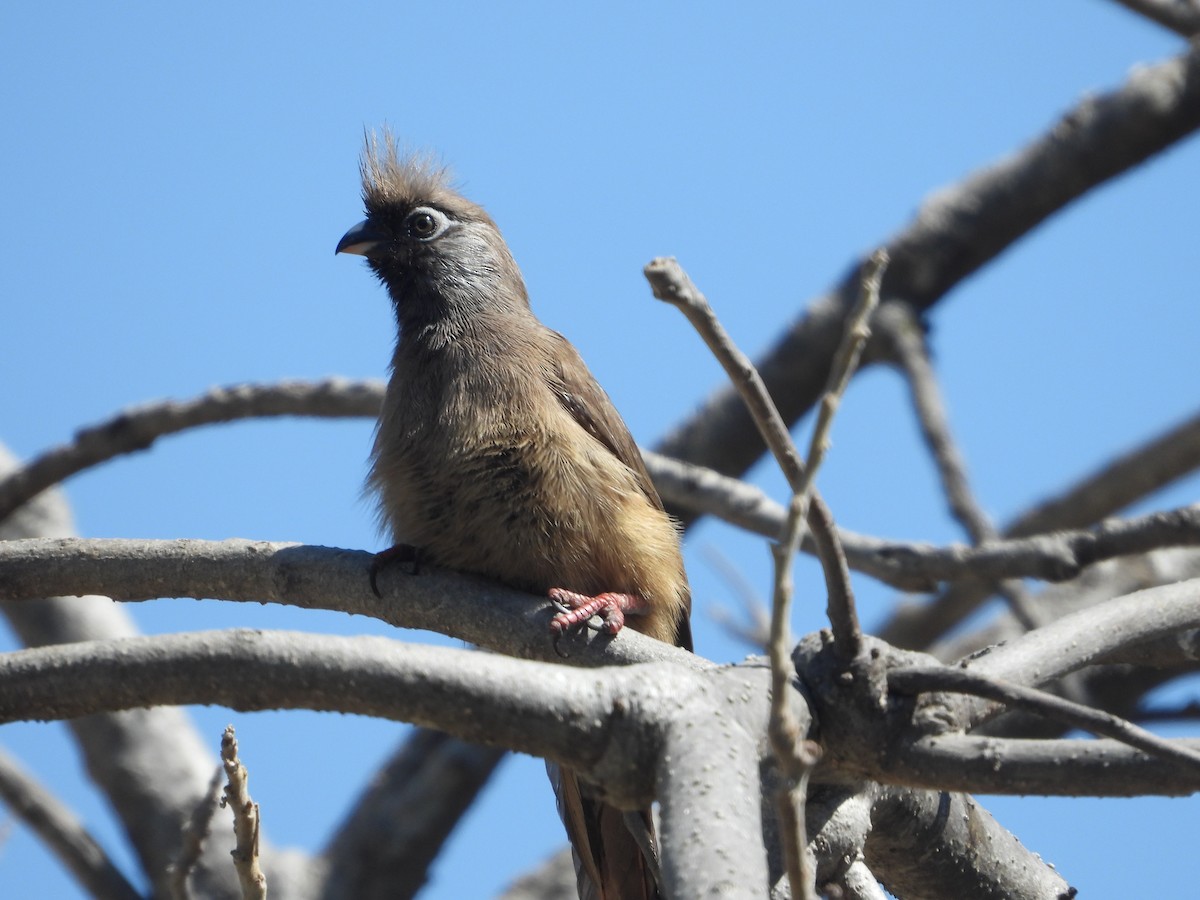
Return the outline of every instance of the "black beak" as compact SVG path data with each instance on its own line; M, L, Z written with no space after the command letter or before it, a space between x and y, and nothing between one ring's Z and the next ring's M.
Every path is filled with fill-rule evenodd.
M374 225L367 219L355 225L343 235L336 246L335 253L347 253L364 256L369 256L371 251L383 241L383 237L375 229Z

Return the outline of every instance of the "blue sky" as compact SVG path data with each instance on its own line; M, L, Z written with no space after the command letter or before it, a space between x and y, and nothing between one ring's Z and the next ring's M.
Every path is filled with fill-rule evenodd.
M28 457L124 406L157 398L193 396L213 385L294 377L383 377L394 333L386 299L359 260L332 255L338 237L361 217L356 166L364 128L385 124L450 163L466 193L493 212L523 268L536 312L573 340L642 443L652 444L721 382L721 371L677 312L651 299L640 269L654 255L677 255L745 350L756 354L855 259L904 225L924 196L1023 146L1087 93L1118 86L1134 66L1180 52L1184 42L1103 0L931 2L916 4L605 4L270 4L217 8L10 4L0 10L2 212L0 441ZM1196 409L1195 205L1200 146L1193 138L1056 216L936 307L931 338L953 421L983 503L998 522ZM370 505L360 500L371 422L271 421L195 431L85 474L67 484L81 533L87 536L257 538L378 549ZM268 835L279 844L319 848L366 777L402 736L402 726L357 718L206 710L195 715L215 751L225 722L236 723ZM1196 802L986 799L996 816L1090 896L1171 895L1200 876L1191 848ZM896 376L875 369L851 386L820 483L840 523L897 539L956 540ZM513 757L456 835L425 897L487 896L562 842L540 762ZM700 551L718 546L766 596L770 559L763 541L708 522L687 536L700 653L730 661L746 652L711 623L711 609L736 602ZM79 811L120 861L129 858L101 802L90 791L61 725L8 725L0 740ZM210 602L159 601L132 610L147 633L245 625L378 634L387 629L358 619ZM76 889L20 827L0 847L0 882L12 896L74 897ZM820 628L825 603L816 571L800 565L795 631ZM895 598L860 578L865 620L879 622ZM1139 509L1195 502L1194 478ZM754 480L782 498L782 480L763 463Z

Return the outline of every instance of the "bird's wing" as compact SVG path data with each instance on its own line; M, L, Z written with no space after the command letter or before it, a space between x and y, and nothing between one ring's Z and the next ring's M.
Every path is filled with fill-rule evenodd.
M638 448L627 427L608 396L596 381L572 344L562 334L548 330L556 350L552 357L552 369L548 374L549 385L561 404L581 427L602 444L635 474L638 486L650 501L660 510L664 508Z

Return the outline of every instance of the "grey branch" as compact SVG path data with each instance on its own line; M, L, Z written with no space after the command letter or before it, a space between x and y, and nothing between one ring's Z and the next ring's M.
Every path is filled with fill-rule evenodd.
M15 651L0 657L0 721L73 717L149 705L219 704L241 710L298 708L361 714L411 722L453 733L465 739L495 744L554 759L577 770L590 771L608 749L602 739L613 716L621 716L615 697L632 695L631 685L641 680L664 685L664 690L686 696L695 689L679 684L687 669L672 666L660 671L614 667L582 680L567 667L454 648L407 644L383 638L334 636L238 629L87 642ZM356 691L345 691L346 683L355 683Z
M895 896L907 897L1012 898L1070 898L1075 893L1055 870L995 822L994 818L969 795L919 791L903 788L882 788L872 808L873 829L865 846L866 862Z
M124 411L106 421L79 431L71 442L47 451L30 464L0 480L0 521L40 492L89 467L121 455L148 449L158 438L195 427L249 418L295 415L333 417L377 416L384 389L383 382L330 379L316 382L298 381L264 385L245 384L218 388L196 398L184 401L158 401Z
M1121 523L1106 523L1092 531L1059 533L1076 519L1086 524L1200 465L1200 420L1198 416L1117 461L1059 500L1044 505L1012 525L1009 532L1021 536L1041 530L1052 531L1026 540L999 541L984 548L944 547L872 537L839 528L837 533L849 566L901 590L932 590L938 582L977 579L990 582L1006 578L1033 577L1054 581L1072 578L1085 566L1100 560L1161 547L1200 543L1195 514L1185 511L1147 516ZM332 380L321 382L289 382L222 388L189 400L146 404L79 433L76 442L49 451L0 480L0 510L21 502L57 481L183 429L267 415L302 415L340 417L371 415L382 398L382 382ZM709 469L643 450L648 469L665 500L677 507L712 515L772 539L780 538L786 521L786 509L754 486ZM815 554L815 544L808 538L804 549Z
M99 900L140 900L141 895L114 864L72 811L41 785L6 753L0 750L0 797L13 813L36 833L89 894Z
M1031 577L1054 582L1075 578L1083 569L1100 561L1166 547L1200 545L1200 506L1193 506L1129 519L1106 521L1088 530L1064 530L994 541L976 548L954 543L945 547L866 536L840 528L836 531L850 567L901 590L930 590L940 581L978 580L991 583L1005 579ZM701 467L647 452L647 464L663 498L677 506L712 515L766 537L779 539L786 521L786 509L755 486ZM810 554L816 550L810 541L805 548ZM1200 462L1200 452L1190 465Z
M432 630L513 656L561 663L550 639L548 623L553 611L547 600L477 578L429 569L414 577L391 567L381 572L378 581L383 597L375 596L368 581L374 556L366 552L284 543L245 541L78 539L38 539L0 543L0 600L34 599L46 591L65 596L96 592L120 601L140 601L167 596L200 598L215 597L228 601L282 603L303 608L332 610L369 616L399 627ZM587 631L559 640L559 647L568 651L570 664L593 666L667 660L688 668L706 668L713 665L692 654L625 629L616 638Z
M759 667L698 671L677 665L612 667L583 679L566 667L453 648L405 645L386 639L240 630L134 638L18 651L0 657L0 719L65 717L144 704L220 703L237 709L300 708L357 713L411 721L547 757L593 776L606 787L608 801L629 809L647 805L658 793L663 803L664 848L678 857L668 882L766 884L766 872L755 867L759 815L757 750L766 714L766 672ZM719 846L738 851L724 857L687 838L700 820ZM720 744L743 784L711 765L711 749ZM691 896L683 887L675 887L675 896Z

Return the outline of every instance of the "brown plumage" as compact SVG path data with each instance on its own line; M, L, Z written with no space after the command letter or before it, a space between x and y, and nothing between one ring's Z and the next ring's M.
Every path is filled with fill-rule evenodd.
M665 512L628 429L569 341L539 322L530 310L523 279L497 227L485 211L450 188L443 172L425 160L400 154L390 136L369 141L362 167L366 220L344 236L337 249L364 255L392 298L399 329L390 382L376 437L370 481L397 544L412 545L436 565L489 577L533 593L550 594L579 612L555 616L555 628L571 627L598 605L610 632L620 629L623 611L631 628L690 649L690 594L681 558L677 528ZM560 806L582 869L581 894L589 881L596 897L656 897L653 878L619 811L590 798L571 773L561 772Z

